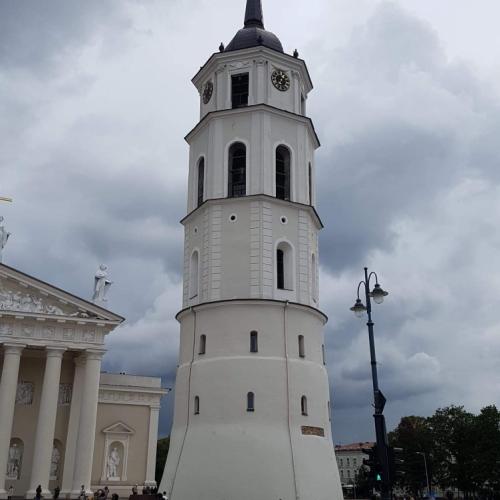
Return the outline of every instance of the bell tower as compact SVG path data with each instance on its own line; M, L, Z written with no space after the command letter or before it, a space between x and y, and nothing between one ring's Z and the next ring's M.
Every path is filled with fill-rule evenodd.
M187 214L182 223L185 229L183 309L176 315L181 327L179 365L176 382L175 407L169 454L159 491L168 493L170 500L311 500L342 499L342 494L331 435L329 388L326 369L323 327L328 318L319 310L318 277L318 233L323 226L315 208L315 177L314 152L320 145L311 119L306 116L306 100L313 86L305 62L295 54L286 55L278 38L264 28L261 0L247 0L244 25L228 45L212 55L192 80L200 94L200 122L185 136L190 148Z

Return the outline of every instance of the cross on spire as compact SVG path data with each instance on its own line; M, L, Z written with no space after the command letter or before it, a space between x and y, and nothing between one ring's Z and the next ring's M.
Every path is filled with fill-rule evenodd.
M245 19L244 24L245 28L250 27L258 27L264 29L263 14L261 0L247 0L245 15Z

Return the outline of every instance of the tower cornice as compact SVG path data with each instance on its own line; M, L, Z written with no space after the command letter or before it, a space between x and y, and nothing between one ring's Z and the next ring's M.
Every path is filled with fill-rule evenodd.
M244 305L267 306L280 306L284 308L287 307L307 311L319 317L325 325L328 321L328 316L320 310L314 307L305 304L289 301L270 299L240 298L234 299L227 299L203 302L196 305L190 306L183 309L176 314L177 321L180 321L185 314L194 311L218 307L222 305Z
M246 114L250 111L260 111L269 112L279 116L299 121L305 124L308 128L314 140L315 148L319 148L321 145L313 123L311 118L271 106L267 104L262 103L239 108L214 111L207 113L191 131L185 136L185 140L189 143L195 135L206 126L212 119L227 116Z
M306 93L309 93L313 88L313 84L305 61L288 54L280 52L271 48L263 46L249 48L227 52L220 52L214 53L200 69L191 80L194 85L199 89L202 84L208 77L213 70L214 65L218 66L232 61L236 58L254 58L265 56L277 64L281 63L290 67L300 72L303 80L306 86Z
M213 198L205 200L200 206L193 210L180 221L181 225L187 223L193 215L210 204L233 203L259 200L268 201L273 201L281 205L291 205L309 212L315 222L317 229L323 229L323 224L315 208L311 205L304 204L288 200L284 200L265 194L253 194L255 195L250 195L233 198L223 197L225 198Z

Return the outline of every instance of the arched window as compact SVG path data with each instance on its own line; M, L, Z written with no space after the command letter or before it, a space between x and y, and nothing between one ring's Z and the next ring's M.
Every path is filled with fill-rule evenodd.
M254 412L255 407L254 406L254 393L252 392L248 392L247 395L247 412Z
M201 355L205 354L206 350L206 336L207 335L203 334L200 336L199 347L199 354Z
M311 269L312 281L311 279L312 287L312 291L311 289L312 297L313 301L317 301L318 294L317 277L316 262L316 258L314 254L312 254L311 261Z
M293 255L291 246L286 242L280 242L276 251L276 278L277 288L283 290L293 290Z
M311 163L309 163L308 168L308 179L309 199L309 204L311 205L313 204L312 195L313 189L312 182L312 167Z
M258 333L257 331L253 331L251 332L250 333L250 352L254 353L258 352Z
M228 197L240 197L246 195L246 148L244 144L238 142L231 145L229 150L228 167Z
M199 254L197 250L194 250L191 256L190 267L190 280L189 297L192 299L198 295L199 279Z
M301 412L303 416L307 416L308 415L307 404L307 398L304 394L301 398Z
M200 401L198 396L195 396L194 401L194 414L196 415L200 413Z
M283 200L290 200L290 152L288 148L284 146L279 146L276 150L276 197Z
M198 207L203 203L204 199L204 184L205 166L205 162L203 157L198 161L197 193L197 205Z
M304 337L303 335L299 335L298 337L298 341L299 357L304 358L305 356L305 348Z

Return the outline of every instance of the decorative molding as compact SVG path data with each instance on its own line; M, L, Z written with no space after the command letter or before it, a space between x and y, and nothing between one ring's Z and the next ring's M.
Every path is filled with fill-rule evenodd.
M303 435L325 437L325 433L324 428L319 427L307 426L302 426L301 429Z
M250 61L244 61L240 62L236 62L228 64L228 66L230 69L231 70L237 70L249 67L250 65Z
M123 404L145 406L159 406L161 397L164 393L151 393L129 390L105 389L99 389L99 403L118 404Z
M70 383L60 383L59 386L58 401L58 405L61 406L67 406L71 404L72 397L72 393L73 385Z
M212 206L210 239L210 253L211 263L210 261L211 273L210 279L211 287L210 300L219 300L221 296L220 286L221 288L222 252L222 207L219 205Z
M250 296L253 298L259 298L261 288L260 271L261 261L260 257L261 253L261 213L260 202L254 201L250 203Z
M32 382L19 382L17 385L15 404L28 406L33 403L34 385Z
M127 481L127 469L129 445L130 436L136 432L121 421L114 424L102 430L105 435L103 465L101 481Z
M8 323L1 323L0 326L0 335L9 336L13 335L14 332L13 325Z
M32 313L40 313L52 315L66 315L61 308L47 303L42 299L31 293L7 290L4 288L0 288L0 311L10 311Z

